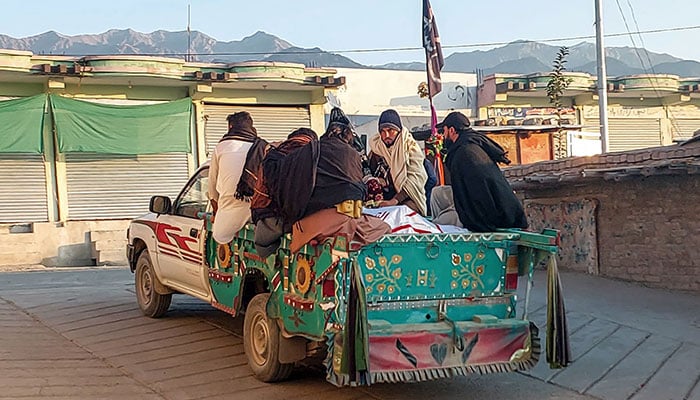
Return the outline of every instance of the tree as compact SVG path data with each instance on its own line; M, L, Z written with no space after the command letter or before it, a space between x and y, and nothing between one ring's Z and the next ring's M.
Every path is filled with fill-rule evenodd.
M565 76L566 66L566 58L569 54L569 48L563 45L559 50L553 63L553 70L549 73L550 78L547 84L546 90L549 101L556 109L555 114L557 118L558 131L554 135L554 159L563 158L567 156L565 131L562 127L561 116L563 107L562 100L563 93L572 81L572 78Z

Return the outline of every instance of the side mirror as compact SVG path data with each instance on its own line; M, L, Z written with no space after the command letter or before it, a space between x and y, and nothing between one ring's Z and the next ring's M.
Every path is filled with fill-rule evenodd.
M149 211L158 214L168 214L171 210L172 204L170 198L166 196L153 196L150 200L149 207Z

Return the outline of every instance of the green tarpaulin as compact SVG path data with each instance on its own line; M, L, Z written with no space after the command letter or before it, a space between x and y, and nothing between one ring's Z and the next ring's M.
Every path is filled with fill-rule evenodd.
M191 152L190 127L192 103L190 98L160 104L146 105L105 105L51 95L50 99L56 128L56 133L60 152L88 152L118 154L150 154L174 152Z
M44 109L46 100L46 95L42 94L30 97L10 100L0 101L0 153L42 153L42 136Z

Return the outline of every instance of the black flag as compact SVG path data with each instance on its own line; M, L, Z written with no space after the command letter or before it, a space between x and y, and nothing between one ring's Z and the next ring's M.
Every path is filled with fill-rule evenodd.
M422 36L423 43L426 53L426 58L428 81L429 93L430 99L440 92L442 88L440 73L444 63L438 30L429 0L423 0Z

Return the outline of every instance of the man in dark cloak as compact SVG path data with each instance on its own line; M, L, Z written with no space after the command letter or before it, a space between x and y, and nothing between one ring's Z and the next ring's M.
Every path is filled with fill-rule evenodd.
M310 194L310 188L314 186L315 174L315 167L318 151L318 136L314 131L308 128L299 128L288 135L287 140L269 145L266 151L256 185L251 204L252 219L255 224L255 243L257 254L264 258L274 253L280 245L282 235L291 231L291 222L285 223L285 221L293 221L302 217L303 207L300 212L297 204L307 204L309 199L297 198L300 186L308 185L306 192ZM297 158L297 152L302 153L301 157L311 159L311 163L301 164L293 161ZM282 202L284 196L294 198L295 201Z
M331 111L329 123L326 131L319 141L318 153L299 151L284 161L295 164L296 168L306 171L311 167L315 172L313 181L301 181L297 178L290 180L296 184L288 190L281 190L286 195L280 199L283 209L288 206L287 221L293 222L293 232L290 247L292 252L298 251L302 246L312 240L319 241L329 237L345 235L353 246L360 246L379 239L382 235L390 232L390 227L378 218L361 214L362 202L366 195L366 188L363 182L362 158L356 148L358 140L346 115L337 107Z
M447 150L446 165L451 177L452 193L454 209L462 226L474 232L489 232L501 228L527 228L528 224L521 204L496 163L509 164L510 160L506 157L506 153L500 145L485 135L472 129L468 118L460 112L451 112L437 128L443 130L444 143ZM439 224L443 218L445 209L433 211ZM436 194L434 190L432 200L440 200L435 198Z

